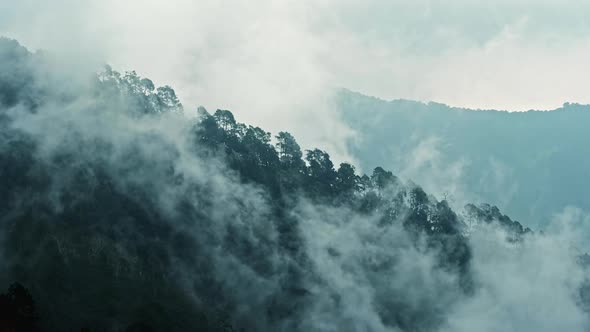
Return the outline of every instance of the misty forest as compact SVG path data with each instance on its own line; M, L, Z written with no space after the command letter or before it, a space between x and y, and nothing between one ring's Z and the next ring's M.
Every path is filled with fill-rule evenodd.
M359 134L346 142L355 160L336 164L328 152L318 148L303 149L288 131L273 133L237 120L230 110L183 106L172 86L158 86L134 71L120 72L108 66L87 75L57 64L51 53L29 51L13 39L0 39L0 331L6 331L531 331L587 331L590 327L590 256L577 244L584 236L566 226L554 226L550 218L567 202L590 206L583 179L589 166L583 133L590 113L581 105L568 105L556 112L511 114L494 111L475 111L407 101L386 102L341 89L336 97L341 118ZM450 142L422 167L431 167L430 178L407 170L418 149L429 150L440 135ZM464 155L472 162L458 179L452 171ZM509 174L500 172L506 163L514 163ZM563 163L576 166L570 171L560 172ZM547 131L558 122L564 132ZM551 145L531 144L551 137ZM571 151L557 148L572 141ZM515 144L499 142L517 137Z

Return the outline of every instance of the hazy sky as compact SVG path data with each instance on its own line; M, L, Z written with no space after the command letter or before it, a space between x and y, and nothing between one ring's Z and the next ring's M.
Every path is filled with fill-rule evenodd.
M108 62L120 70L134 69L161 84L170 84L177 90L186 107L203 105L210 109L227 108L237 113L240 120L257 124L274 131L287 128L299 135L307 128L309 119L313 119L314 135L300 135L314 142L341 139L351 134L332 120L327 92L334 87L344 87L386 99L401 98L443 102L455 106L517 110L556 108L566 101L590 103L590 1L541 1L537 0L461 1L392 0L242 1L194 0L190 1L102 0L9 1L1 0L0 5L0 34L15 38L31 49L42 48L61 53L69 59L82 64Z

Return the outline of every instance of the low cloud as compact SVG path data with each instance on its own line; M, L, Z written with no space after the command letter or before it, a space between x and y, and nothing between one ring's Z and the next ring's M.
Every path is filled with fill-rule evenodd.
M232 110L245 121L276 131L287 129L300 138L305 147L318 146L328 149L340 160L350 159L343 142L354 134L337 119L330 97L334 88L343 87L386 98L401 98L438 101L457 106L518 110L555 108L565 101L589 102L586 91L590 69L585 60L590 56L587 19L588 5L579 3L516 1L498 1L491 3L418 1L414 2L372 0L361 4L352 1L286 2L261 1L256 3L236 0L221 4L214 1L177 1L165 4L154 1L95 1L81 2L64 0L49 3L28 0L2 4L0 12L0 33L17 38L30 47L46 49L85 65L107 62L121 70L135 69L163 84L175 86L184 104L193 110L199 105Z
M293 305L300 324L286 319L279 324L283 330L352 331L358 330L397 331L404 326L419 326L422 330L465 331L587 331L589 318L578 303L586 272L577 262L578 252L567 245L576 239L570 231L526 236L525 241L507 241L507 234L494 224L480 226L466 239L471 249L473 286L462 289L458 272L439 267L438 253L420 242L414 243L400 224L384 228L376 217L302 201L288 215L298 221L308 261L301 262L279 250L277 232L266 193L258 187L242 183L236 175L214 159L200 159L187 143L186 136L194 119L178 113L140 120L122 113L130 104L105 103L83 84L58 85L69 80L52 72L35 77L46 87L55 87L57 99L50 98L33 112L23 104L6 111L13 130L31 135L38 146L34 156L37 168L32 173L48 168L48 193L53 209L60 211L65 203L85 198L88 192L72 192L73 176L92 189L100 165L115 182L104 186L137 198L147 212L142 228L163 215L169 218L173 242L146 241L134 220L119 220L110 243L93 237L94 250L128 251L126 264L141 271L141 264L132 250L156 250L173 269L165 275L193 295L193 302L205 301L198 296L213 288L232 311L232 319L258 330L277 330L277 325L258 318L272 304L288 304L290 292L305 294L309 301ZM100 31L113 33L114 42L92 40L108 51L104 55L120 67L139 56L139 69L155 73L160 82L179 82L185 100L200 100L223 108L222 99L244 119L260 124L270 123L269 129L293 121L294 132L314 143L323 142L345 156L345 150L338 150L339 139L351 133L330 114L330 103L324 92L340 81L327 64L331 54L343 55L340 69L377 59L389 59L390 50L369 48L374 57L349 53L334 40L359 46L358 36L315 30L320 22L305 20L310 10L331 8L295 4L254 7L238 2L230 12L213 3L179 3L178 7L156 7L149 3L134 15L139 3L107 4L88 15ZM435 140L419 145L411 167L433 167L439 156ZM63 239L54 239L61 258L73 258L84 253L63 247ZM60 167L71 162L84 172L73 174ZM283 287L287 278L298 278L296 290ZM560 218L580 219L578 212L568 210ZM192 224L174 213L184 207ZM452 178L463 167L459 164L447 170ZM21 32L33 44L38 28L34 33ZM27 1L18 10L37 10ZM378 61L372 68L386 68L383 61ZM106 15L104 24L97 24L100 14ZM187 41L194 32L197 46ZM55 18L65 14L55 6ZM74 161L60 158L75 155Z

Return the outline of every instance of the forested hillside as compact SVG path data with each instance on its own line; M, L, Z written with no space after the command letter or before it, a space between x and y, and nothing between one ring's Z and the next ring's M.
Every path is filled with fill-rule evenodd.
M41 53L32 54L13 40L0 39L0 287L7 290L0 298L0 323L11 331L469 331L512 326L514 331L581 331L588 326L585 258L564 244L565 237L537 235L489 205L468 205L463 213L455 213L445 200L439 201L419 187L378 166L368 174L358 174L350 164L333 165L327 152L316 149L302 151L294 137L285 131L273 136L262 129L237 122L230 110L200 111L197 118L187 116L172 87L155 87L153 82L132 72L122 74L109 68L87 76L54 70L51 58ZM549 310L558 304L560 311Z
M526 220L529 225L544 228L553 216L570 205L588 211L590 207L590 198L585 194L590 184L590 146L586 143L590 138L586 125L590 120L590 106L566 103L561 108L550 111L511 112L490 110L474 110L455 108L436 103L425 103L403 100L386 101L343 90L336 97L343 121L356 131L357 137L349 142L350 151L364 169L378 164L402 173L436 194L451 196L461 203L466 201L489 202L497 205L518 220Z

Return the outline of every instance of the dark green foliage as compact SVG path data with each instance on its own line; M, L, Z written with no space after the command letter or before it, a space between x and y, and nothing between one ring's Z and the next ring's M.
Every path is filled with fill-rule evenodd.
M109 95L110 103L119 102L121 108L129 110L139 114L155 114L165 112L183 112L183 107L172 88L168 86L160 87L156 89L152 81L146 78L142 78L134 71L127 72L123 75L113 70L110 66L106 66L104 71L98 74L99 83L96 83L102 87L97 93ZM113 96L119 100L112 100Z
M376 167L374 170L372 176L371 174L371 179L379 189L383 189L393 184L397 181L397 179L393 174L393 173L389 171L385 171L382 167Z
M307 173L306 186L307 191L314 197L330 196L335 193L335 186L337 175L332 162L328 153L318 149L315 149L306 151L306 159L309 164Z
M504 229L514 236L519 237L525 234L532 232L528 227L524 228L518 221L514 221L509 217L501 213L498 207L487 204L481 204L478 206L471 204L467 204L465 209L468 214L469 218L473 220L482 221L488 223L496 222L500 224Z
M121 129L104 128L108 135L87 136L83 128L65 128L55 140L53 150L45 147L43 139L11 126L11 118L0 118L0 236L0 285L17 280L29 286L39 309L38 323L45 331L166 331L303 331L308 313L323 295L339 310L342 297L322 275L311 256L300 215L306 208L331 211L333 219L317 223L352 223L362 219L375 228L375 236L401 231L406 238L386 250L400 256L407 248L436 257L435 269L456 275L461 294L470 294L472 283L470 246L462 231L465 225L445 201L437 201L418 186L404 183L391 173L378 166L370 176L357 174L353 165L342 162L336 171L328 153L318 149L306 150L305 158L295 138L285 131L278 134L274 146L269 132L237 122L230 110L218 110L212 115L200 107L198 119L190 119L185 132L181 131L182 149L175 140L155 130L127 137ZM84 117L114 110L125 115L119 119L133 124L162 119L183 110L171 87L156 88L152 82L131 71L123 75L107 67L91 87L92 106L73 115ZM422 301L418 306L403 297L404 289L374 294L379 318L386 326L418 331L431 330L442 324L447 308ZM11 317L15 308L30 321L37 322L30 295L19 288L10 289L20 300L1 297ZM12 105L29 97L22 87L33 83L0 86L1 104ZM375 279L389 277L380 273L396 272L396 259L361 261ZM493 209L472 209L473 213L484 220L495 219L515 229L521 226ZM31 56L16 49L1 54L18 63ZM330 258L344 258L338 250L329 248ZM32 99L37 111L44 112L42 101ZM26 71L14 75L27 77Z
M337 175L335 183L335 190L343 201L348 202L354 198L354 194L360 189L360 180L359 176L355 174L355 167L347 163L341 163L337 171Z
M280 164L279 176L281 185L284 191L288 193L292 193L297 192L307 174L307 168L303 159L303 155L300 146L292 135L287 132L280 132L276 137L277 142L275 145L278 155Z
M280 132L276 137L277 141L276 146L281 164L281 167L285 169L299 171L303 170L305 168L305 164L302 159L303 155L301 149L299 145L291 134L287 132Z

